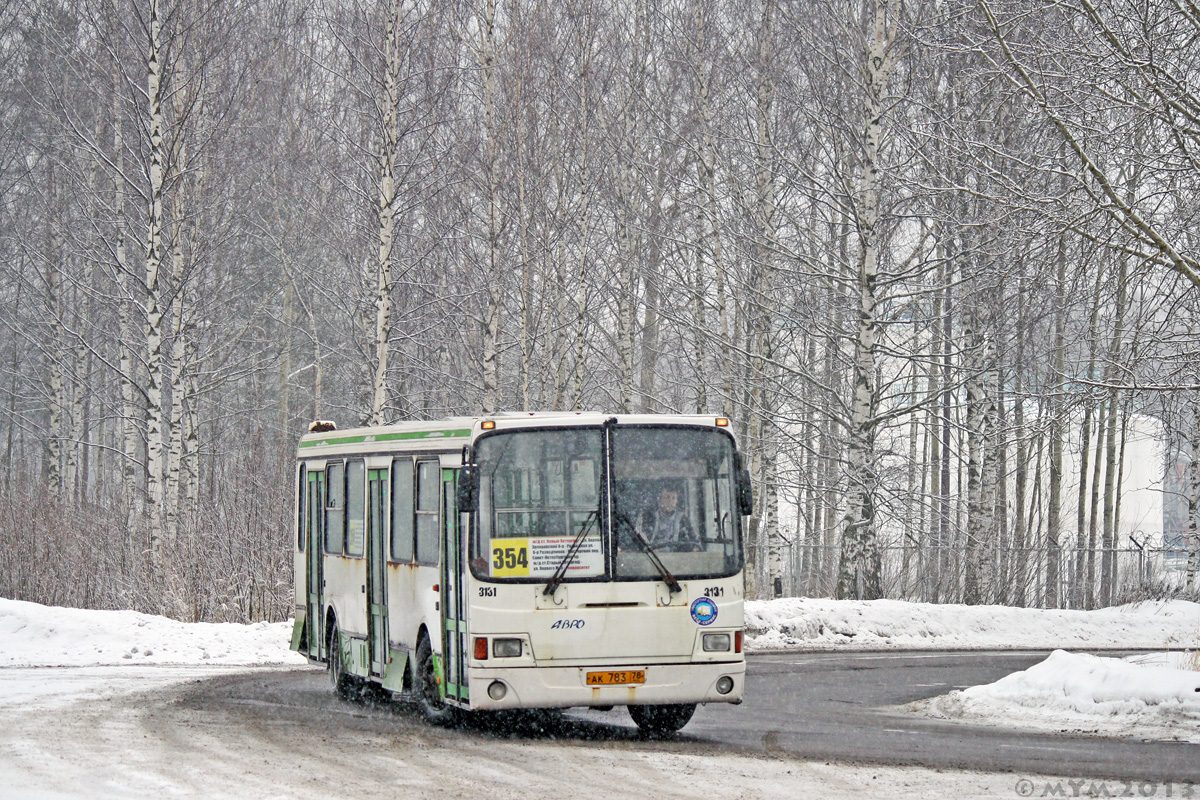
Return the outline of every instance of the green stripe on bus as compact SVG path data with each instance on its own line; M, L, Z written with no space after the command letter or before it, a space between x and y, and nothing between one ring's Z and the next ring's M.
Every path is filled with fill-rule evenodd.
M334 437L317 440L306 440L300 442L299 447L304 448L376 442L438 438L462 438L469 437L471 433L471 428L446 430L386 433L355 436Z

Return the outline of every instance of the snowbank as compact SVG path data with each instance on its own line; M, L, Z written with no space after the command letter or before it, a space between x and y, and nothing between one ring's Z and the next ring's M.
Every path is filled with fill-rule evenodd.
M857 649L861 650L920 649L1187 648L1200 647L1200 604L1184 601L1146 602L1092 611L1026 609L998 606L939 605L886 600L868 601L842 601L823 599L785 598L769 601L747 601L746 606L747 648L756 651Z
M938 718L964 720L1040 730L1128 736L1140 738L1200 741L1200 672L1057 650L1042 662L990 684L968 688L909 706ZM1168 660L1179 664L1187 660L1178 656Z
M866 602L790 598L746 603L747 648L753 651L858 649L905 649L1200 648L1200 604L1181 601L1144 603L1094 611L1052 611L991 606L936 605L883 600ZM52 607L0 598L0 666L91 666L139 664L216 665L303 664L305 659L287 649L292 623L186 623L130 611L99 611Z
M304 659L288 649L292 623L261 623L246 625L227 623L183 623L163 617L128 611L102 611L43 606L39 604L0 598L0 667L33 666L77 666L151 664L237 665L304 664Z

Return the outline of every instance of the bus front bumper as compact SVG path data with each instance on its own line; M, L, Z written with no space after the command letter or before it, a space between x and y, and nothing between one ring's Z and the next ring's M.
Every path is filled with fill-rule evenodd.
M719 663L690 663L649 665L489 668L469 667L470 708L480 710L662 704L721 703L741 703L744 688L745 661ZM611 671L645 670L645 683L633 685L588 685L588 673ZM732 680L732 688L725 694L717 690L724 677ZM492 685L498 682L503 685L502 697L495 699L500 690Z

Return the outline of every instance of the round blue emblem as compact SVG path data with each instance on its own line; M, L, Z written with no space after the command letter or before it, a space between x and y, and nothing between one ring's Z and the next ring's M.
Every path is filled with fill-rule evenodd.
M690 612L692 617L695 622L702 626L706 626L712 624L717 618L718 614L718 610L717 606L713 600L707 597L700 597L693 601L690 608Z

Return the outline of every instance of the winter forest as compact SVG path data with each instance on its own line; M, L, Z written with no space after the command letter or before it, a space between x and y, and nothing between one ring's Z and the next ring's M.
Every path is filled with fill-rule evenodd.
M341 426L524 409L728 414L749 457L757 503L748 527L748 593L1088 608L1164 589L1149 565L1167 546L1122 516L1131 440L1149 423L1155 444L1137 466L1181 513L1186 585L1194 579L1200 448L1200 9L1192 0L835 0L716 3L688 0L0 0L0 595L62 605L139 608L191 620L284 619L292 612L293 449L311 419L333 418Z

